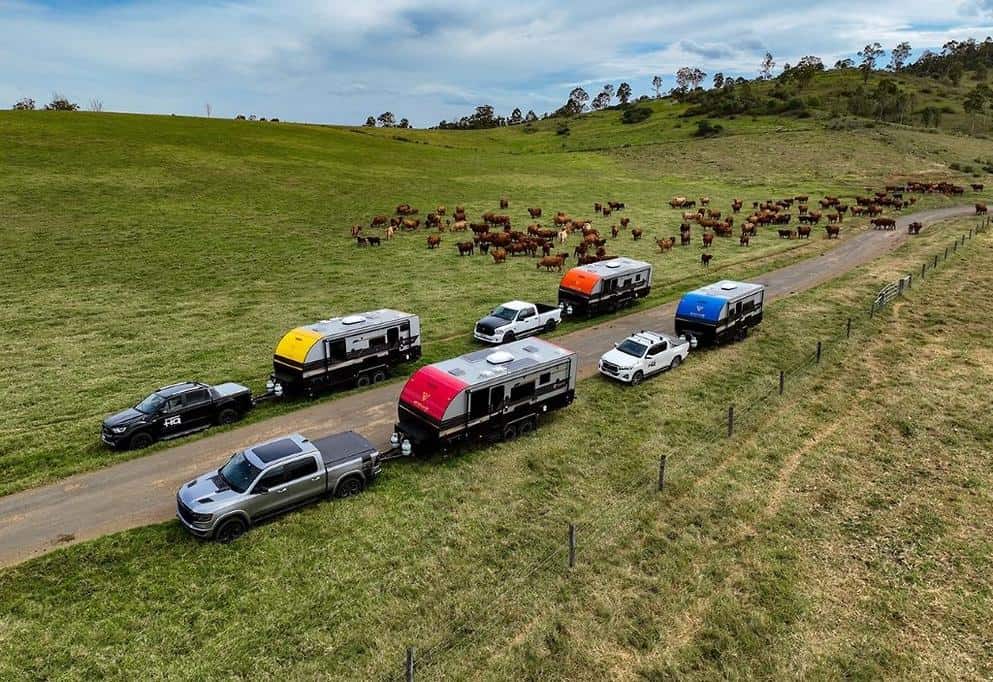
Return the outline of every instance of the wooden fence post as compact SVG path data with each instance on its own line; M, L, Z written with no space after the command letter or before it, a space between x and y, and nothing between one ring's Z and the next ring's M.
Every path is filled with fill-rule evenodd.
M936 254L934 257L934 260L933 269L936 269L938 265L939 258Z
M818 340L817 344L816 355L816 363L819 364L821 359L822 347L822 342Z
M665 471L667 458L665 454L660 455L658 482L658 491L662 491L664 488Z
M945 248L944 256L944 260L947 260L949 254L949 250L947 246Z
M728 409L728 422L727 435L729 439L733 433L734 419L734 407L732 404Z
M568 539L569 549L569 568L573 568L575 566L576 550L576 528L575 524L569 523L569 535Z
M846 338L850 338L851 333L852 319L849 317L847 321L846 330Z
M779 374L779 395L783 395L784 391L785 381L785 373L782 369Z
M405 672L405 676L406 682L414 682L414 671L415 667L414 660L414 647L407 647L406 651Z

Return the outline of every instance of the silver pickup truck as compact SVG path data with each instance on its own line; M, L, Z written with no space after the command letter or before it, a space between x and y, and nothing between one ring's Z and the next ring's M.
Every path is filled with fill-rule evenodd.
M257 522L324 497L347 497L361 492L381 471L380 454L372 444L359 434L350 431L311 441L296 433L256 445L234 454L224 466L184 484L177 494L177 516L184 527L193 535L226 543L236 539Z

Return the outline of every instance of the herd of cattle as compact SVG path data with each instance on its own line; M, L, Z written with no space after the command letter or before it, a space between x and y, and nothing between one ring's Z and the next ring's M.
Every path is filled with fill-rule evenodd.
M444 232L456 235L454 245L459 256L489 255L497 265L514 256L537 257L536 269L561 271L570 257L575 257L579 266L611 258L607 251L608 235L593 227L593 220L556 212L547 227L542 224L543 208L527 207L531 222L524 230L514 230L509 213L485 211L477 223L469 220L464 206L458 205L450 214L446 206L438 206L421 220L419 210L405 203L397 206L394 215L376 215L370 220L369 229L382 229L381 234L367 234L365 225L352 225L351 234L359 247L376 246L393 239L401 232L416 232L423 227L431 231L426 237L427 249L437 249L442 245ZM882 215L887 209L898 210L912 206L918 198L912 194L962 195L965 188L946 182L908 182L901 185L888 185L879 192L867 187L866 194L844 202L839 196L826 196L813 202L806 195L752 202L750 212L739 221L738 243L745 248L759 235L759 228L770 226L781 239L809 239L814 227L823 222L826 239L839 238L845 216L868 217L874 229L892 230L896 228L896 219ZM716 238L733 238L736 221L746 205L740 197L733 199L728 214L711 207L711 199L705 196L694 199L676 195L668 203L672 209L682 211L679 235L654 239L661 254L692 243L694 228L700 232L701 246L706 249L712 246ZM609 228L609 239L617 239L624 230L636 241L643 237L644 229L632 225L625 215ZM624 202L593 203L594 213L601 219L626 209ZM581 236L571 252L563 249L573 233ZM921 229L920 223L910 223L907 231L916 235ZM986 203L976 203L976 214L987 214ZM712 254L704 252L699 261L706 266L712 259ZM509 199L500 198L500 212L509 209ZM983 184L971 184L973 191L983 191Z

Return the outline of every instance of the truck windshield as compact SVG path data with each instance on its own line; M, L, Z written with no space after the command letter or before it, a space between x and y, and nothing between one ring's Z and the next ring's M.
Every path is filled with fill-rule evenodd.
M243 452L238 452L219 470L219 474L232 489L239 493L244 493L261 472L261 470L248 461Z
M502 306L500 306L493 311L492 315L508 321L515 321L518 312L519 311Z
M154 392L134 407L136 410L145 414L154 414L159 411L159 410L165 402L164 398Z
M618 345L617 349L624 353L637 358L642 358L647 350L647 346L629 339L628 339Z

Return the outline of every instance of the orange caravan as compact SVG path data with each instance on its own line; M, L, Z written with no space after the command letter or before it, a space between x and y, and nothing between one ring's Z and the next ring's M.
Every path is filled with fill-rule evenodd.
M652 267L649 263L622 257L618 257L570 269L564 276L559 287L559 305L568 315L584 315L588 316L604 312L613 312L620 308L648 295L651 288Z

